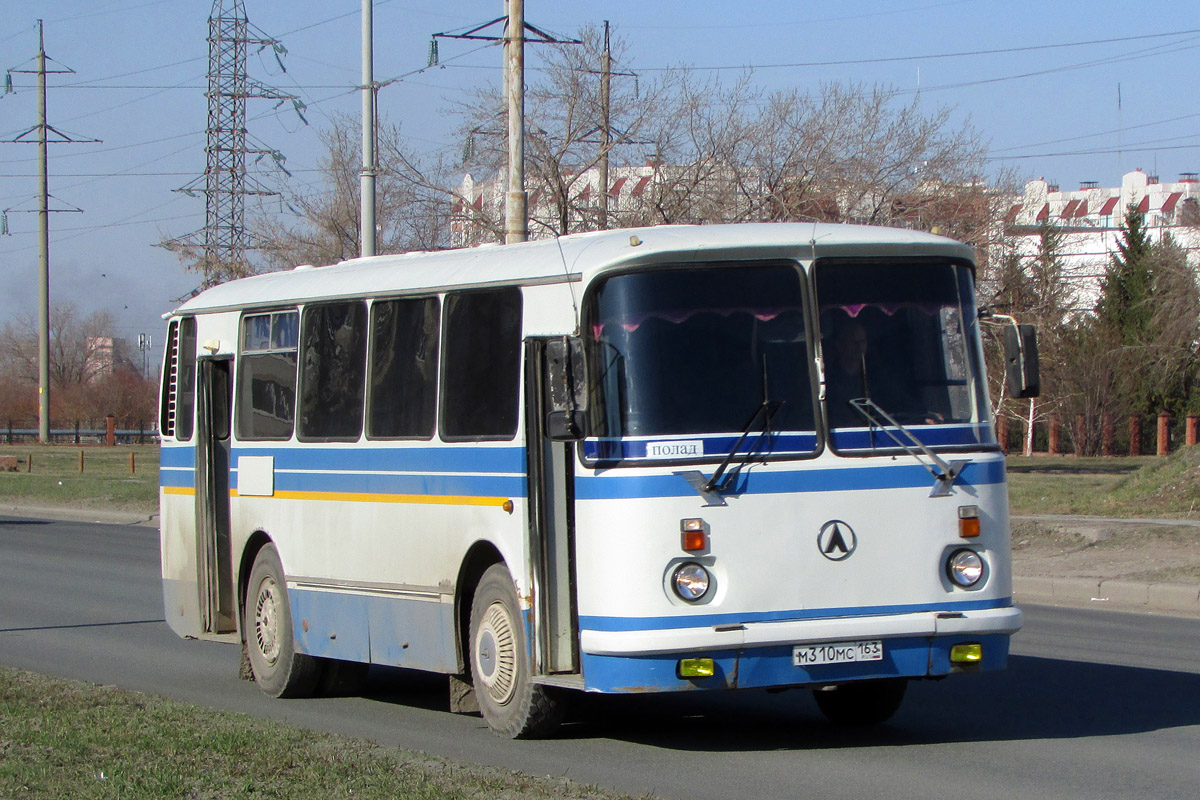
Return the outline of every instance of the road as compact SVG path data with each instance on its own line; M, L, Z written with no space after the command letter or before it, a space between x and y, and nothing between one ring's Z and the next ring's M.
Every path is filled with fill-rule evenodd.
M0 516L0 661L3 665L179 698L199 705L235 710L465 761L545 775L565 776L614 790L673 798L956 798L1195 798L1200 773L1200 621L1028 606L1025 629L1016 638L1009 671L913 685L901 711L890 724L868 734L841 732L824 724L808 692L584 698L560 739L517 743L493 737L478 718L448 714L444 679L400 671L374 673L365 696L284 701L267 699L252 684L237 680L238 653L232 646L180 640L164 625L160 603L157 532L150 527L51 522Z

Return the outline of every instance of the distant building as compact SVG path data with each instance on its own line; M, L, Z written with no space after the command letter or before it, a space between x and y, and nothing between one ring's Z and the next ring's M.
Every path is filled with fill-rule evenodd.
M89 336L86 341L86 352L83 373L84 382L89 383L112 375L119 369L140 372L127 339L101 336Z
M506 187L505 178L502 174L487 181L477 181L468 173L460 183L459 194L452 209L451 247L465 247L502 239L496 233L502 229ZM613 167L609 169L608 212L613 221L610 227L624 227L628 224L619 222L643 211L652 183L663 178L661 165L648 164L636 167ZM593 167L576 177L570 188L568 223L570 230L584 230L586 221L595 219L600 205L599 170ZM551 238L558 229L558 209L547 191L534 188L527 196L530 240Z
M1127 208L1132 205L1144 214L1149 237L1156 242L1168 233L1186 251L1193 268L1200 266L1200 183L1196 173L1182 173L1177 182L1165 183L1139 169L1124 175L1119 187L1100 187L1097 182L1083 182L1077 190L1063 191L1057 186L1040 179L1028 182L1023 196L1014 200L1005 218L1007 233L1019 237L1021 253L1031 255L1037 251L1039 226L1044 222L1054 225L1064 232L1064 268L1075 286L1074 304L1078 311L1093 308L1099 293L1100 281L1118 246Z

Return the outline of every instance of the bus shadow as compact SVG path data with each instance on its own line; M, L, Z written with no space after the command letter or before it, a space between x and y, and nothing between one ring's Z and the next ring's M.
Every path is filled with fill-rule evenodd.
M1200 724L1200 675L1034 657L1012 656L1007 671L913 683L901 709L889 723L872 729L857 730L834 727L825 721L808 691L798 690L772 694L757 690L723 694L680 694L633 697L586 696L562 735L573 738L609 738L671 749L714 752L922 745L940 743L1076 738L1130 734Z
M714 752L796 750L1076 738L1132 734L1163 729L1200 725L1200 674L1013 655L1006 671L912 683L900 711L889 723L875 728L845 729L827 723L807 690L776 692L751 690L723 693L698 692L640 695L572 695L567 720L555 738L571 740L609 739L681 751ZM374 701L449 713L446 676L401 669L373 667L360 695Z

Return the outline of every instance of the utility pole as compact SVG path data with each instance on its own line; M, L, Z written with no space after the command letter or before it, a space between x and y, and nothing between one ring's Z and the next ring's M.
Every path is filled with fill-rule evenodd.
M601 106L601 152L598 166L599 178L599 225L602 230L608 229L609 171L609 154L611 147L610 107L611 65L610 36L609 20L604 20L604 43L601 64L600 102Z
M36 58L36 69L9 69L9 73L37 74L38 80L38 124L10 140L17 143L37 143L39 154L39 246L38 348L39 354L39 441L44 444L50 443L50 362L49 241L49 212L81 212L79 208L51 209L48 179L48 143L75 142L99 142L95 139L75 139L50 126L47 121L46 74L74 74L71 68L48 69L44 43L43 21L38 19L39 48ZM50 140L51 132L60 138ZM36 139L25 138L36 132Z
M524 0L506 0L508 15L474 27L462 33L434 33L430 51L430 66L436 65L436 39L441 38L499 41L504 42L504 93L507 115L508 163L505 202L505 244L526 241L528 234L527 198L524 183L524 43L581 44L580 40L558 38L527 23L524 18ZM481 34L483 30L503 21L506 30L501 37ZM536 38L526 38L525 31L533 33Z
M508 0L508 23L505 37L504 50L507 93L508 149L508 172L505 221L505 243L525 242L528 236L527 199L524 183L524 19L523 0Z
M373 80L373 0L362 0L362 167L360 181L360 256L371 256L376 254L376 227L375 212L377 163L375 150L376 138L376 123L375 116L378 87Z

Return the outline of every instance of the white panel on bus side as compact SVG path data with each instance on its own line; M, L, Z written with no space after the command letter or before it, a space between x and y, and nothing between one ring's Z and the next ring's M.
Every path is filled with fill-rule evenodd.
M238 460L238 477L237 490L239 496L256 496L269 497L274 495L274 456L240 456Z

